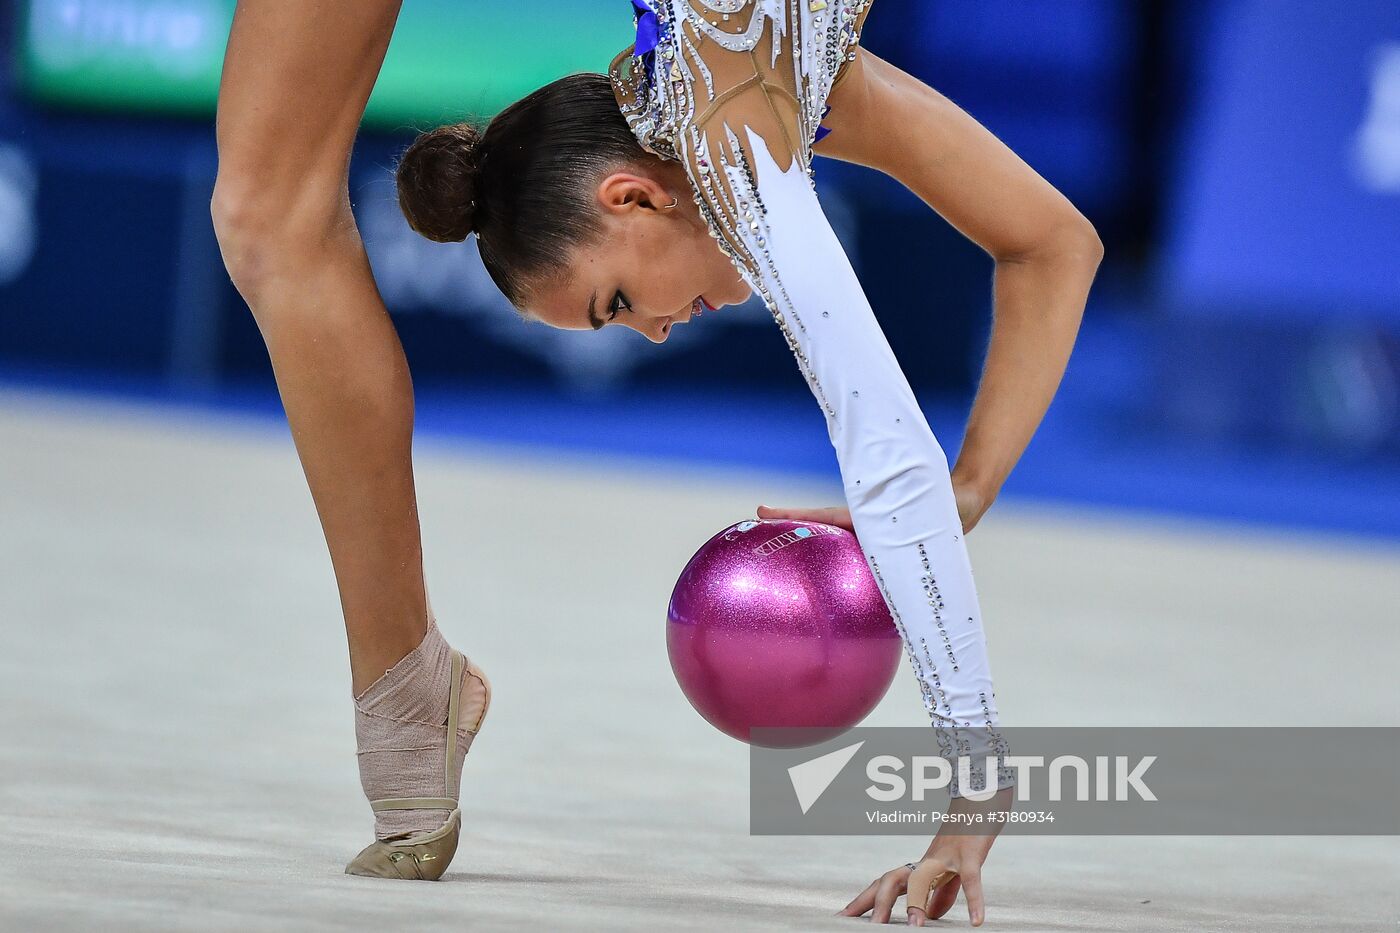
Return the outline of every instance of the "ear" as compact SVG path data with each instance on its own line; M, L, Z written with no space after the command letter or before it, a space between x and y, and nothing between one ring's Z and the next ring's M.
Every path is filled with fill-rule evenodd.
M605 213L624 214L635 212L658 213L672 203L674 198L665 185L643 174L618 170L606 176L598 184L597 195L600 207Z

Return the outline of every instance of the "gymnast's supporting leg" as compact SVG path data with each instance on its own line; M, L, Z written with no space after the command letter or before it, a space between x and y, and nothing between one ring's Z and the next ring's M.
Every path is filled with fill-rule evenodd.
M265 340L293 436L329 547L344 615L359 721L369 713L436 727L438 750L418 752L439 785L433 797L456 797L456 786L441 787L449 693L443 673L451 655L429 618L411 456L413 395L406 359L376 287L351 211L348 193L348 168L355 135L397 18L400 0L364 0L350 17L332 0L240 0L236 9L221 82L217 122L219 169L212 208L221 250L233 281L247 302ZM379 836L441 826L442 810L385 811L376 819ZM419 796L416 778L397 788L395 773L372 767L364 790L372 798ZM377 735L376 746L421 747L423 743ZM468 678L472 703L484 709L483 683ZM411 683L403 679L409 669L429 671ZM397 769L413 771L412 762L400 752Z

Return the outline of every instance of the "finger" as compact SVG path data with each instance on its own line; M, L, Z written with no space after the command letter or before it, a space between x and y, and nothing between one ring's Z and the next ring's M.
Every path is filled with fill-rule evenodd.
M956 876L949 881L938 887L934 891L926 913L927 919L933 920L939 919L947 913L956 902L957 895L961 887L961 878Z
M928 904L930 893L957 876L941 862L935 859L925 859L917 865L908 880L908 891L906 897L909 922L914 925L922 925L930 913Z
M875 903L871 917L871 923L888 923L896 900L904 891L905 886L901 877L902 873L890 872L880 878L876 894Z
M963 872L961 876L964 894L968 909L970 921L973 926L980 926L984 919L984 909L983 894L979 870L974 867Z
M872 882L837 915L846 916L860 916L873 907L880 878Z
M836 507L812 508L777 508L766 506L759 506L757 512L758 518L772 520L788 520L820 522L853 531L853 526L848 509Z
M762 505L757 509L758 517L766 519L787 520L818 520L818 516L835 511L831 508L810 507L804 508L778 508Z

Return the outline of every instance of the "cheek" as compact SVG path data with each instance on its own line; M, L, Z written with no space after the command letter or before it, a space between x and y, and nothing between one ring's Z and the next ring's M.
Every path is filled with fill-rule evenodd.
M678 231L668 237L669 270L673 270L677 279L694 279L696 275L703 267L697 260L702 256L697 251L697 241L687 232Z
M689 237L669 232L639 250L637 257L638 299L645 302L645 313L651 316L665 316L673 313L701 290L703 286L705 270Z
M684 230L666 230L654 237L638 241L631 260L637 281L633 298L646 316L665 316L675 312L698 294L704 293L713 300L729 303L740 303L748 297L748 290L731 260L721 252L715 240L703 229L688 228Z

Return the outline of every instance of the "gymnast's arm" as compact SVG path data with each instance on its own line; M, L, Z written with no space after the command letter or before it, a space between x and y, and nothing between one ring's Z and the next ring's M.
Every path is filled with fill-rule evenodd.
M1091 227L1064 199L966 115L907 76L904 82L861 51L827 98L833 110L824 125L831 131L814 151L880 168L908 185L997 260L997 315L987 369L960 470L969 488L961 494L875 321L852 269L804 178L789 170L793 141L801 137L783 117L781 97L762 98L751 92L730 98L705 128L712 143L731 128L753 164L763 210L737 231L756 261L753 278L770 290L773 306L818 400L826 410L853 524L898 620L939 736L972 726L981 751L995 748L997 715L976 595L960 533L977 519L1030 439L1059 383L1101 249ZM918 925L947 911L961 884L974 926L983 919L980 869L996 835L938 834L914 870L901 866L876 879L842 911L888 922L895 898L908 889L910 923ZM999 779L1002 790L989 800L959 798L953 810L1005 810L1011 790ZM726 199L730 187L711 197L742 209L742 198ZM968 491L980 500L963 509Z
M980 124L939 92L862 48L828 98L831 110L823 124L830 132L812 148L817 154L874 168L900 181L995 260L993 325L980 386L968 423L965 439L952 473L965 531L975 525L1028 445L1063 377L1089 290L1104 251L1093 226L1065 197Z

